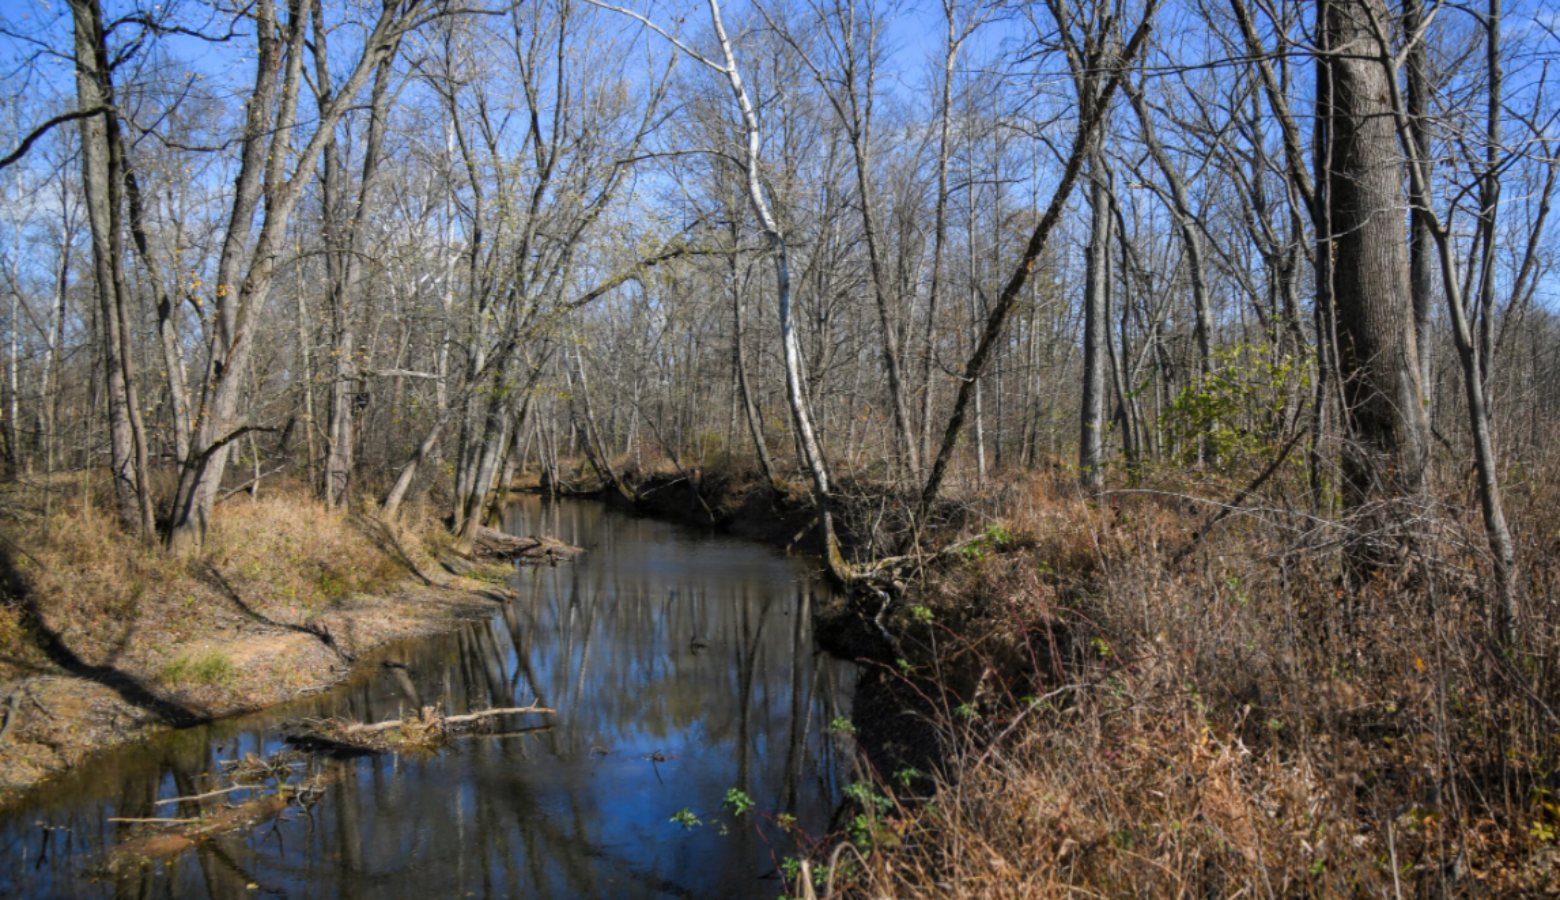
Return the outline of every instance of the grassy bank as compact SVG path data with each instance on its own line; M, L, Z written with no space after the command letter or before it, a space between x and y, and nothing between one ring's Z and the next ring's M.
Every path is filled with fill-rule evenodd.
M240 497L220 508L203 555L185 560L147 547L122 532L77 481L10 488L5 511L5 598L0 614L0 782L11 794L81 763L91 752L170 727L268 706L344 679L357 656L396 639L443 630L466 618L488 614L493 606L491 583L444 576L424 537L441 533L433 523L389 535L375 522L321 506L299 488L272 490L257 501Z

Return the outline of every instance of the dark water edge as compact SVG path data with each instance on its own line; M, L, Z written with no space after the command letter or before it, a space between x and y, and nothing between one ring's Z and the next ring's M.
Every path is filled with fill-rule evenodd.
M382 650L342 687L282 707L183 731L101 755L0 822L0 897L772 897L780 891L777 865L791 850L791 839L771 818L790 815L811 835L823 832L845 779L849 747L838 746L830 722L847 714L855 668L816 650L811 619L829 592L808 563L748 542L619 512L594 501L524 497L509 510L506 526L516 534L550 533L590 551L575 564L517 571L513 584L521 598L455 632ZM497 735L458 739L437 753L390 755L310 764L342 767L309 816L292 809L279 821L205 841L173 860L107 879L91 874L106 850L136 834L135 826L106 822L110 816L196 815L194 806L153 808L153 801L207 790L220 761L284 750L281 724L300 717L329 715L376 722L434 702L450 713L528 703L534 698L559 712L500 721ZM723 803L733 788L752 798L756 809L737 820ZM703 824L688 829L669 820L684 808Z

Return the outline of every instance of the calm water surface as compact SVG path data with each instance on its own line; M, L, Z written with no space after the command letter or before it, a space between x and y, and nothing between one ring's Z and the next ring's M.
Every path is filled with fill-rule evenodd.
M753 544L616 512L594 502L526 499L508 512L510 532L553 534L590 551L576 563L517 572L520 599L454 634L406 643L378 654L350 684L281 708L177 733L97 758L0 823L0 897L612 897L772 897L781 889L774 870L791 846L779 829L750 814L738 823L721 808L728 789L742 789L768 814L791 813L813 835L824 831L848 764L828 725L846 710L854 669L816 650L809 617L825 591L808 564ZM93 879L93 864L134 826L106 823L108 816L195 815L195 807L152 807L152 801L204 790L220 760L284 750L280 724L297 717L334 715L375 722L432 702L450 712L529 703L534 697L559 712L501 721L498 735L459 738L434 755L389 755L318 764L342 767L310 817L291 809L281 820L206 842L166 864L118 879ZM685 807L705 824L689 830L668 820Z

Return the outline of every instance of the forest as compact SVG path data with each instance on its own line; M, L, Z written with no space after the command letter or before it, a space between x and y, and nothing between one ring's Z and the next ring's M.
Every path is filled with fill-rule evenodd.
M60 672L105 685L150 723L178 726L280 700L298 685L240 690L249 656L174 651L223 635L226 598L297 641L341 655L437 624L348 628L347 599L453 577L472 590L516 496L585 497L810 554L837 595L814 612L822 645L860 665L849 732L858 774L829 825L777 870L792 897L1511 896L1560 892L1560 242L1551 211L1560 171L1560 11L1541 0L807 0L22 0L0 16L0 784L28 786L121 739L73 739L30 683Z

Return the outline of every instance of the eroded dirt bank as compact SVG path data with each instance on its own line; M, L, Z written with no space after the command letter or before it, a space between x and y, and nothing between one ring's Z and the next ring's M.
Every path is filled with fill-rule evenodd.
M50 777L89 763L94 753L165 730L264 708L325 689L347 678L364 655L395 642L449 630L462 622L487 616L509 595L502 584L508 565L480 562L461 567L464 577L451 576L436 560L445 549L419 540L417 528L390 534L380 523L323 509L310 501L281 495L267 501L233 508L215 525L206 555L190 561L148 552L92 514L60 513L7 547L0 568L5 603L0 604L0 808L6 807Z

